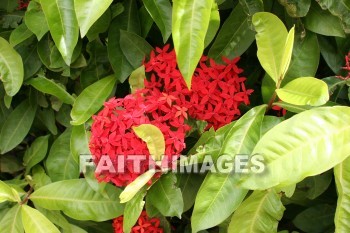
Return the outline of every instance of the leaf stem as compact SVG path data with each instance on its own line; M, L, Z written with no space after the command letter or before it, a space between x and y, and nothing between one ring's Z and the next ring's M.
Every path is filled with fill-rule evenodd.
M29 199L30 195L33 191L34 190L32 186L30 186L30 188L28 192L27 191L25 198L18 204L22 205L26 203Z

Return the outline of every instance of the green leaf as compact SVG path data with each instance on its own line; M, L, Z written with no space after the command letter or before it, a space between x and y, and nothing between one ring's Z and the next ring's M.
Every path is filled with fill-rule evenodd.
M244 12L241 5L238 4L231 13L222 26L214 42L209 51L208 56L212 58L218 62L222 62L221 61L222 56L232 59L243 54L245 52L255 39L255 35L254 31L250 30L248 24L248 20L247 16Z
M145 68L144 65L143 65L136 69L131 73L128 81L129 81L130 88L132 93L135 93L135 91L140 89L144 88L144 82L146 78L145 72Z
M83 38L91 27L102 15L108 8L114 0L106 0L102 1L96 0L74 0L74 6L78 22L80 29L81 37Z
M34 1L30 1L29 5L26 12L25 13L25 23L30 30L35 34L38 40L39 42L43 36L49 31L49 28L44 14L41 8L40 4Z
M23 225L22 223L21 214L20 209L21 211L21 207L20 205L16 205L12 207L0 221L0 230L1 232L12 233L23 233L24 231Z
M95 113L100 109L105 101L111 93L114 87L116 80L114 76L110 75L96 82L84 89L81 93L76 99L73 106L71 113L71 119L72 117L71 125L80 125L84 123Z
M107 9L102 15L90 28L87 34L86 35L90 42L95 41L93 40L99 39L99 34L106 32L109 29L110 23L112 19L112 14L110 9Z
M64 103L69 104L73 104L75 100L64 88L64 86L57 83L53 80L47 78L43 76L38 76L37 78L33 78L25 82L29 84L39 91L44 92L42 93L49 94L55 96L59 99Z
M350 231L350 223L349 219L350 213L349 208L350 210L350 191L349 193L350 187L350 160L348 157L346 160L334 167L334 174L336 185L338 197L337 206L334 221L336 229L335 233L342 232L346 232Z
M307 14L309 10L311 4L311 0L303 0L293 1L283 0L279 0L279 3L283 5L289 15L289 16L298 18L301 17L305 17Z
M68 216L77 220L82 220L105 221L122 215L124 207L119 203L119 199L118 197L121 191L113 185L107 184L105 190L109 198L105 198L102 194L94 191L84 179L75 179L73 180L67 180L56 182L40 188L30 195L30 199L37 205L50 210L61 210Z
M60 211L54 210L48 210L38 206L35 206L35 208L43 214L49 220L57 226L61 227L62 229L72 233L71 228L69 223L66 219L61 213Z
M201 174L189 173L182 173L177 175L177 177L178 185L181 190L183 198L184 204L184 212L188 211L194 205L196 196L205 176Z
M282 88L277 89L276 92L279 98L283 101L290 104L299 105L304 105L319 106L325 104L329 99L328 86L324 81L311 77L304 77L295 79L287 84Z
M22 219L23 225L24 228L26 233L49 233L47 232L54 233L60 233L60 232L55 225L51 222L42 214L37 210L31 207L26 205L22 205L21 208Z
M141 36L144 38L146 38L153 25L154 22L151 16L145 7L146 6L142 6L139 10L140 25L141 29Z
M37 52L37 45L36 43L32 43L29 45L25 43L23 43L17 46L16 45L16 49L21 56L23 61L24 71L24 80L25 80L31 77L37 73L42 66L42 63Z
M53 135L57 135L58 131L57 129L55 117L53 109L45 109L45 108L41 110L39 109L36 116L46 127Z
M307 29L316 33L319 34L327 36L332 36L345 37L345 34L340 21L339 18L331 14L329 11L323 10L320 7L316 2L312 1L312 3L309 12L305 18L304 24Z
M174 173L169 173L165 175L162 175L160 179L151 187L147 194L146 202L149 202L160 211L161 214L165 216L176 216L180 218L183 211L184 204L183 201L181 191L178 187L175 186L176 181L176 177Z
M145 57L149 57L150 52L154 49L153 48L146 40L134 33L122 30L120 30L120 45L123 52L125 56L133 68L135 69L142 65L142 61L143 61Z
M203 53L205 39L209 25L212 6L215 2L212 0L173 0L172 25L172 32L174 45L177 57L177 63L182 74L189 89L191 88L191 82L194 71Z
M284 52L282 58L280 70L281 74L280 78L282 79L285 77L285 73L286 74L290 64L293 50L294 38L295 27L293 26L291 30L289 32L285 43Z
M18 192L2 181L0 179L0 203L6 201L16 202L20 202L20 198Z
M0 137L0 147L1 155L11 150L21 143L28 133L33 122L35 116L36 110L36 105L34 106L30 103L28 99L25 100L12 111L6 120L1 130Z
M13 30L10 36L10 40L9 41L11 45L13 47L19 44L32 36L34 34L27 28L26 24L20 24L17 28Z
M81 125L73 126L70 141L70 150L72 154L74 160L78 163L79 161L79 156L85 154L90 154L89 145L90 132L86 130L85 125L83 124Z
M12 12L18 7L18 3L17 1L9 0L4 0L0 2L0 9L6 10L8 12Z
M79 167L78 163L74 161L73 157L70 150L70 145L71 129L69 128L56 139L52 145L48 156L45 163L48 174L53 181L57 181L69 179L75 179L79 177Z
M276 102L272 105L277 106L279 106L287 110L288 111L295 113L299 113L304 111L312 109L314 107L307 105L296 105L284 102L278 101L280 102Z
M132 182L126 186L126 187L120 195L120 203L125 203L129 201L138 193L140 189L146 185L152 178L156 172L154 169L150 169L152 170L149 170L139 176Z
M27 149L23 158L23 163L26 167L26 173L24 174L28 174L31 168L40 162L45 158L48 148L48 142L50 135L46 135L46 136L37 137L35 140L28 149Z
M74 9L74 4L73 0L41 0L40 2L44 13L53 39L64 60L67 65L70 65L72 61L72 57L74 49L77 44L79 35L79 30L75 12Z
M333 178L332 175L332 171L328 171L326 172L316 176L308 177L301 182L297 184L297 188L301 189L306 191L305 195L307 198L312 200L316 198L326 191L330 184Z
M33 183L35 190L39 188L49 184L52 183L50 178L45 172L44 168L39 165L36 165L32 170L32 177Z
M166 43L171 33L172 27L172 8L171 4L169 0L144 0L143 3L145 7L149 13L160 30L162 34L163 39L163 43Z
M133 199L128 202L125 206L124 213L123 215L128 217L123 219L123 232L128 233L130 233L132 228L136 223L139 217L140 216L145 204L144 197L147 193L144 191L140 191L139 193L135 195Z
M142 125L132 127L133 130L135 134L145 142L150 153L150 154L154 161L161 161L163 156L165 152L165 141L164 136L161 130L157 127L151 124L140 124Z
M3 83L6 93L10 96L14 96L18 92L22 85L24 76L23 64L21 56L17 53L7 41L0 36L0 79Z
M281 201L281 197L272 190L268 191L254 191L238 208L233 215L231 221L229 225L228 232L232 233L269 232L277 232L278 221L282 219L283 213L285 209Z
M281 187L289 186L298 182L309 176L313 176L324 172L341 162L349 155L350 143L349 137L350 133L350 128L347 123L350 119L350 107L334 106L336 107L324 107L316 108L300 113L277 125L265 134L256 145L252 154L258 153L263 156L264 160L265 168L264 172L260 174L250 174L246 177L242 179L242 187L250 189L267 189L278 185Z
M237 187L239 177L233 173L229 172L223 173L208 173L201 186L197 195L191 220L192 231L195 232L213 227L222 222L232 214L240 204L242 202L248 191ZM233 125L228 129L217 157L224 155L233 158L238 154L250 154L260 137L261 124L266 110L266 105L262 105L254 108L245 114Z
M215 37L220 26L220 16L217 3L215 1L212 6L209 24L206 36L204 42L204 48L206 48L212 41Z

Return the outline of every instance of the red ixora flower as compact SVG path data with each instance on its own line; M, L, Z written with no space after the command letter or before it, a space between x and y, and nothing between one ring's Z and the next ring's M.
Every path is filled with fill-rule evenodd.
M25 9L28 7L30 0L18 0L18 8L16 9L20 10Z
M335 77L339 78L343 80L347 80L350 79L350 51L345 57L345 65L346 66L342 67L345 72L347 72L347 76L343 77L344 76L337 76Z
M163 229L160 226L160 220L157 218L149 218L147 215L146 211L142 211L142 212L137 222L133 228L131 229L131 233L163 233ZM125 217L121 216L113 220L114 233L123 233L123 220L124 218Z

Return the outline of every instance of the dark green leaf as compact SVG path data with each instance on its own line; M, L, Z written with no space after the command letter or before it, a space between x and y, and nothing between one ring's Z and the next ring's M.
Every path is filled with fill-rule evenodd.
M37 137L35 140L28 149L27 149L23 158L23 162L26 167L26 174L28 174L31 168L40 162L45 158L48 148L48 142L50 135L45 136Z
M307 14L309 10L311 4L311 0L291 0L293 1L287 0L279 0L279 3L283 5L285 8L288 14L292 17L305 17Z

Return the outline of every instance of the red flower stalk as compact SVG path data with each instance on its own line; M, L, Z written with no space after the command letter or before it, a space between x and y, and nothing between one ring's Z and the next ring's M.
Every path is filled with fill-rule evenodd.
M131 233L163 233L163 229L160 226L160 220L157 218L149 218L147 215L146 211L142 211L141 215L138 220L135 226L131 229ZM121 216L113 220L114 233L123 233L123 220L124 218L125 217Z

